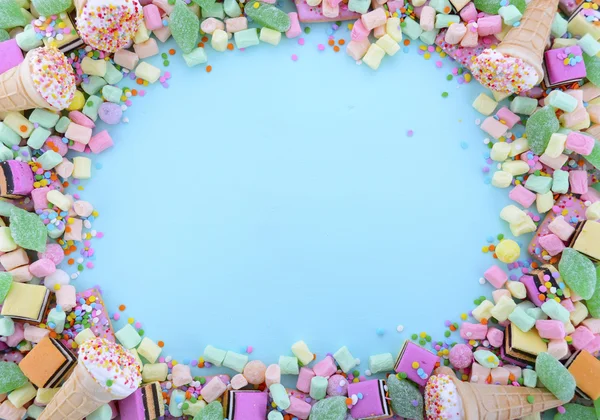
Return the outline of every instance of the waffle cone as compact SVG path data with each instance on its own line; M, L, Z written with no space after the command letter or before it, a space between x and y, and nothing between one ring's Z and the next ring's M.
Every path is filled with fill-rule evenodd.
M519 26L512 28L498 46L497 51L509 56L521 59L535 69L539 77L538 84L542 81L544 73L542 65L543 59L543 55L550 33L553 20L555 16L559 0L532 0L528 5L522 18Z
M78 18L81 14L83 10L83 9L87 3L87 0L74 0L74 4L76 11L76 15Z
M53 398L38 418L38 420L81 420L103 405L118 398L97 383L89 372L82 364L78 364L69 378Z
M28 52L23 62L20 65L5 72L0 75L0 113L12 111L19 111L37 108L44 108L59 112L59 110L51 106L38 92L33 84L29 62L30 56Z
M567 403L558 399L551 393L543 388L532 388L503 385L488 385L463 382L455 377L451 377L458 390L462 403L466 420L509 420L522 418L528 415L543 412ZM534 396L533 404L527 401L527 396Z

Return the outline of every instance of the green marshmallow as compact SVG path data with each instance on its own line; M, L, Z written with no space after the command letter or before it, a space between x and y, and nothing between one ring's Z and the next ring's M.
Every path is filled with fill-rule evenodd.
M557 38L561 38L567 31L568 23L560 14L561 13L556 13L553 21L551 27L551 33L553 37Z
M169 17L169 27L173 37L184 53L190 53L196 46L198 36L200 28L200 24L199 19L190 8L181 1L177 1L174 8Z
M273 400L276 405L283 410L288 409L291 403L289 397L285 388L282 384L276 383L277 384L272 384L269 388L270 393Z
M244 368L248 362L248 356L233 352L229 351L228 350L223 361L223 366L238 372L242 373Z
M544 194L548 193L551 189L553 178L549 177L543 176L530 175L527 180L524 187L531 191L535 192L539 194Z
M65 11L70 8L73 4L71 0L32 0L33 5L40 15L47 16L58 14Z
M241 16L242 13L240 8L239 5L236 0L224 0L223 6L225 14L230 17L236 17Z
M541 309L549 318L560 321L564 323L569 321L570 315L569 311L560 304L553 299L549 299L542 304Z
M291 356L279 356L279 363L281 374L295 375L299 375L299 369L298 358Z
M424 31L419 35L419 39L424 43L428 45L432 45L435 43L435 39L436 39L439 32L439 30L438 29L434 29L430 31Z
M6 217L10 217L12 210L17 208L16 206L8 202L0 200L0 216ZM3 228L9 230L10 232L10 229L8 228Z
M594 318L600 318L600 265L596 267L596 275L597 279L594 293L591 298L585 301L585 303L589 311L589 314ZM0 298L0 304L2 301Z
M538 104L537 100L532 98L521 96L516 96L512 101L510 105L510 110L515 113L523 115L530 115L534 113L536 109Z
M18 45L22 50L27 52L31 50L42 46L43 44L42 40L38 38L34 28L30 26L22 32L16 35L15 39Z
M491 352L487 350L476 350L473 355L477 362L484 367L489 368L495 368L499 366L499 360L497 356Z
M395 375L389 375L387 381L388 393L391 403L393 412L401 417L411 419L422 419L423 407L423 397L416 385L407 380L401 380ZM416 406L412 403L416 401Z
M10 36L8 32L4 29L0 29L0 42L6 41L10 39Z
M272 410L274 411L270 411L267 417L267 420L283 420L284 418L282 414L278 411L276 410Z
M524 384L526 387L535 388L537 385L537 379L538 377L536 372L532 369L523 369L522 373Z
M344 373L347 373L357 365L356 359L355 359L346 346L344 346L332 355Z
M42 127L38 127L33 130L27 142L28 146L34 149L40 149L51 134L52 133L48 130Z
M499 11L499 15L503 18L503 21L505 25L513 26L515 23L519 22L522 17L521 13L516 6L511 4L509 5L500 7Z
M91 415L86 416L86 420L110 420L112 416L112 411L111 407L107 404L103 404L103 405L90 414ZM175 392L177 391L172 391Z
M590 259L571 248L565 248L562 253L561 259L559 263L559 271L561 275L568 287L585 300L590 299L593 295L596 289L596 270L593 263Z
M3 144L0 144L0 162L13 159L13 154L12 150L7 147Z
M246 5L244 9L246 15L256 23L261 26L266 27L281 32L285 32L290 29L291 23L289 16L284 12L275 6L274 5L253 0Z
M103 78L107 83L111 85L115 85L120 82L123 78L123 76L122 72L117 69L112 63L108 62L106 62L106 72Z
M213 401L205 407L195 416L193 420L224 420L223 411L223 407L219 401Z
M103 101L101 98L95 95L91 95L87 100L81 112L88 117L94 121L96 121L98 117L98 110Z
M183 55L184 61L188 67L193 67L200 64L207 63L208 59L206 54L204 48L198 47L193 50L189 53Z
M533 328L535 324L536 320L527 314L525 310L521 307L517 306L508 317L509 321L519 328L522 332L527 332Z
M169 406L169 414L176 418L183 416L183 412L179 405L179 401L184 401L186 397L185 396L185 392L181 390L176 389L172 391Z
M227 353L227 351L216 348L208 344L204 350L204 355L203 353L204 360L218 367L222 365Z
M100 91L108 83L101 77L92 75L88 77L85 81L81 83L81 87L86 94L90 95L94 95Z
M25 162L29 162L31 161L32 153L31 149L27 146L21 146L17 151L15 158L21 158L19 159ZM62 161L62 156L61 159ZM39 162L39 157L38 160Z
M234 33L234 38L236 45L238 49L247 48L251 46L258 45L259 43L259 39L257 31L254 27L249 29L244 30Z
M401 24L401 29L403 33L413 40L417 40L423 31L419 24L411 18L407 16Z
M52 129L56 124L60 118L60 114L51 112L45 109L41 108L37 108L32 111L29 117L29 121L34 124L36 123L40 126L47 129Z
M15 331L15 326L14 322L11 318L7 317L0 317L0 336L4 336L7 337L13 335Z
M108 101L117 104L121 102L121 98L123 94L123 92L121 88L116 87L116 86L107 85L102 88L102 96Z
M16 363L12 362L8 362L0 361L0 394L4 394L10 392L23 386L27 384L28 380L23 373Z
M71 122L71 121L68 117L64 116L60 118L55 127L55 131L62 134L66 133L67 130Z
M348 409L345 402L346 398L342 396L337 396L324 399L317 402L312 408L310 414L310 420L332 420L345 419L347 414Z
M34 419L40 418L39 417L44 409L43 407L38 406L34 404L31 404L27 409L27 416ZM92 417L88 417L88 419L90 418Z
M206 6L201 8L202 12L202 16L205 18L212 17L222 20L223 20L225 16L223 4L214 2L214 3L206 5Z
M327 378L319 376L316 376L311 379L310 388L310 397L316 400L320 400L325 398L328 384Z
M568 192L569 186L569 175L567 171L559 170L555 170L553 174L552 182L552 186L551 188L554 193L558 193L565 194Z
M373 355L369 357L369 369L372 374L383 372L393 371L395 363L393 355L390 353L385 353L383 354Z
M115 336L120 343L127 349L131 349L137 347L140 343L142 339L141 337L134 327L130 324L126 324L125 326L115 333Z
M7 272L0 272L0 304L2 304L6 298L11 287L12 287L13 279L11 274Z
M15 0L0 0L0 11L3 11L0 14L0 29L9 29L17 27L24 27L28 23L25 17L21 11L21 8Z
M534 308L530 308L526 310L527 315L528 315L536 320L544 320L548 318L541 308L536 307Z
M558 399L567 402L571 400L574 396L576 387L576 383L572 374L568 371L566 367L555 358L546 352L542 352L537 356L535 364L535 370L541 383Z
M18 208L13 208L10 214L10 224L9 226L12 238L16 244L25 249L40 252L45 252L46 248L47 234L47 230L45 226L38 215Z
M597 169L600 169L600 141L596 140L591 154L587 156L584 156L585 161L586 160Z
M435 24L434 28L438 29L447 28L452 24L461 22L460 21L460 17L457 15L453 15L441 14L441 13L436 15Z
M578 107L578 102L576 98L559 90L554 90L548 97L548 104L553 107L561 110L565 112L572 112Z
M559 120L556 117L554 109L548 105L535 112L527 121L526 126L526 131L529 147L536 155L542 155L547 147L551 136L559 130L560 126Z
M20 144L21 138L18 134L5 124L2 122L0 122L0 141L7 146L10 147Z
M429 4L432 7L436 10L438 14L443 14L448 12L448 11L452 9L452 7L449 1L447 0L431 0Z
M371 3L369 0L349 0L348 7L349 10L355 12L362 14L368 13L367 12Z
M49 170L55 167L62 162L62 156L58 153L51 150L47 150L47 151L37 158L37 162L39 162L44 170Z
M593 407L588 407L573 403L569 403L564 405L565 412L562 414L556 413L553 420L597 420L596 412Z

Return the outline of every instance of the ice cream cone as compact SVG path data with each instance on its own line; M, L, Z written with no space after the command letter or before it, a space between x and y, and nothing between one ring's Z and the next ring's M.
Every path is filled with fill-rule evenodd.
M542 412L568 403L557 399L554 395L544 388L533 388L502 385L488 385L463 382L456 378L451 376L461 398L465 420L509 420L522 418L528 415ZM526 399L530 396L534 398L531 403Z
M0 112L17 111L26 110L34 108L45 108L57 111L59 110L50 105L40 94L35 87L31 76L30 51L20 65L5 72L0 75Z
M551 30L551 26L555 16L559 0L532 0L528 5L522 18L519 25L511 29L497 48L498 51L508 56L519 58L534 68L539 76L538 84L542 81L544 73L542 65L543 59L543 55Z
M76 12L76 16L79 17L81 14L83 10L83 9L87 3L87 0L74 0L74 4Z

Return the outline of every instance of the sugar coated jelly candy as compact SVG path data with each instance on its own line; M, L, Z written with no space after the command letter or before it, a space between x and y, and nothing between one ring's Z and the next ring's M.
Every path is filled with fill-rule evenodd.
M586 72L586 77L590 82L596 86L600 87L600 59L596 56L591 56L583 52L583 59L585 64Z
M224 420L223 412L223 408L220 402L216 401L213 401L202 409L192 420Z
M174 8L169 17L169 26L172 35L176 42L185 54L190 53L195 48L200 28L200 23L198 18L188 6L181 1L177 1Z
M585 301L587 307L590 315L594 318L600 318L600 265L596 267L596 285L595 290L591 298Z
M10 218L10 224L9 226L12 237L15 243L25 249L32 250L39 252L43 252L46 250L47 230L45 226L37 214L26 211L18 208L11 209Z
M11 274L7 272L0 272L0 305L3 303L6 298L11 287L13 282L12 274Z
M571 400L574 397L576 385L573 375L568 371L566 367L555 358L546 352L542 352L536 357L535 370L541 383L558 399L566 402Z
M424 409L423 404L423 396L419 391L417 386L411 382L406 380L401 380L395 375L389 375L387 381L388 393L394 413L404 418L415 419L421 419L423 418L422 414Z
M32 2L39 14L43 16L49 16L61 13L71 7L73 1L69 0L33 0Z
M528 120L526 124L526 131L529 147L536 155L542 155L546 149L552 135L560 129L560 125L559 121L556 117L554 109L549 106L545 106L534 113Z
M571 248L564 248L561 259L559 263L559 271L566 284L577 294L585 300L590 299L593 295L596 289L596 282L597 274L594 265L590 259Z
M7 29L24 26L28 23L20 8L19 4L14 0L0 0L0 29Z
M244 11L247 16L259 25L281 32L285 32L290 28L291 24L289 16L284 12L271 4L257 1L250 1L245 7Z
M17 364L13 362L8 362L0 361L0 394L4 394L12 391L25 385L28 381L28 380L23 373Z
M482 12L490 14L495 15L499 14L499 10L503 2L500 0L475 0L474 3L477 9ZM527 5L525 0L513 0L509 3L515 6L523 14Z
M572 403L563 405L564 410L564 414L559 412L554 415L554 420L596 420L597 418L594 408Z
M10 35L9 34L6 30L2 29L0 29L0 42L2 42L10 39Z
M324 399L319 401L312 407L310 415L310 420L330 420L345 419L347 412L346 398L342 396L337 396Z

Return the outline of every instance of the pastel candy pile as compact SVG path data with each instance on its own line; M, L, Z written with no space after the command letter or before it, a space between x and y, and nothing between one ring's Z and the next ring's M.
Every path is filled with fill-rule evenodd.
M552 356L545 352L541 352L538 356L535 363L535 370L540 381L543 385L559 399L565 401L569 401L574 397L576 385L575 379L564 366Z

